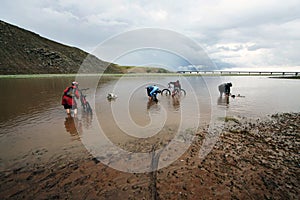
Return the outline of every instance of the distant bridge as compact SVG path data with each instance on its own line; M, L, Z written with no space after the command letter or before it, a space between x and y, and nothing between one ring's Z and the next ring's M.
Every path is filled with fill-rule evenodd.
M262 71L177 71L177 73L186 74L220 74L220 75L236 74L247 75L245 74L254 75L293 75L297 76L300 75L300 72L285 72L269 71L270 72Z

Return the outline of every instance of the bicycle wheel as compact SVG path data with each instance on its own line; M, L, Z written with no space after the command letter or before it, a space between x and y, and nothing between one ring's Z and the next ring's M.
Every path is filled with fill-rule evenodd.
M161 95L166 96L170 96L171 95L171 91L168 89L164 89L161 91Z
M87 112L91 114L92 114L92 109L89 103L90 102L86 102L86 112Z
M183 89L181 89L180 92L181 96L186 96L186 91Z
M82 102L82 107L84 112L88 111L87 110L87 108L85 104L83 103Z

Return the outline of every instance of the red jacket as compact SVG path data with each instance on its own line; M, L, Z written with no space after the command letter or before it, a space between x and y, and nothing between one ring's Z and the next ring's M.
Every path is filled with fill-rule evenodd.
M67 105L72 106L77 105L75 100L74 97L79 98L79 93L77 88L75 87L77 86L70 86L72 87L68 87L64 90L64 94L62 98L62 105Z

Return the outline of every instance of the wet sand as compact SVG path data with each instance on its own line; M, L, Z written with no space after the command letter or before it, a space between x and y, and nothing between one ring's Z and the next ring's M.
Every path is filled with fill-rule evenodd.
M286 113L271 116L269 120L263 121L243 118L237 119L227 118L223 128L220 132L219 139L210 153L203 160L198 157L200 147L208 133L207 128L202 128L197 131L195 139L191 146L179 159L169 166L154 172L137 174L120 172L104 165L89 155L82 145L80 156L65 156L50 162L40 162L9 170L1 171L0 198L5 199L299 199L300 183L300 113ZM33 155L42 156L43 151L31 152Z

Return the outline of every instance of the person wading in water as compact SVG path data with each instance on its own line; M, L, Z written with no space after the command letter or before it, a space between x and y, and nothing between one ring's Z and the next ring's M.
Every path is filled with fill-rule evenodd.
M79 86L78 82L73 81L71 86L67 87L64 91L64 93L62 99L62 104L68 115L70 115L72 109L74 112L74 116L78 115L77 114L77 104L75 98L79 99L78 84Z

